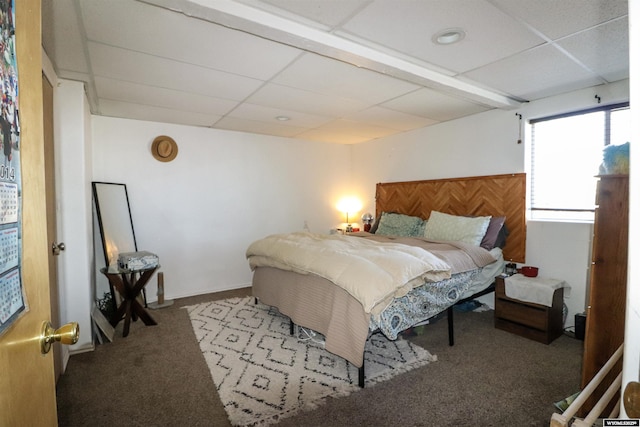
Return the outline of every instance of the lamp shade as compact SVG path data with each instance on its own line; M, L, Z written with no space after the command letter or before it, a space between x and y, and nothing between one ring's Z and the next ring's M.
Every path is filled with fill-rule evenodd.
M347 214L351 213L352 214L358 212L362 208L362 204L357 198L353 197L345 197L338 202L337 206L338 210Z

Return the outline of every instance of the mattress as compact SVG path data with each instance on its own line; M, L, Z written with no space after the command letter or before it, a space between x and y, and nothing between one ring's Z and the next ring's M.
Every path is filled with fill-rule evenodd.
M499 260L483 268L455 274L451 278L441 282L429 283L416 288L401 298L397 298L383 310L374 322L372 315L365 313L360 303L346 291L324 278L311 274L303 274L271 267L260 267L255 269L252 284L252 294L263 303L277 308L283 314L289 317L295 324L312 329L325 336L325 349L342 357L358 367L362 366L365 343L370 333L378 329L391 339L396 339L399 332L444 310L467 295L472 288L476 292L491 285L494 277L502 271L503 260L500 253L495 253Z

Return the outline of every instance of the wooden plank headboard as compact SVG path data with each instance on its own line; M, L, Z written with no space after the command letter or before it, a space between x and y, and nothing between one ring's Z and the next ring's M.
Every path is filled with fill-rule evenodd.
M505 260L521 263L525 263L526 233L526 173L417 181L381 183L376 184L376 218L383 212L396 212L428 219L432 210L455 215L492 216L506 216L505 223L509 233L503 255Z

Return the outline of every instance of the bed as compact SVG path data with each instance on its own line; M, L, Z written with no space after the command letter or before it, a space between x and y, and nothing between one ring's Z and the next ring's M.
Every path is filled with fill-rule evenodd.
M354 233L348 236L320 236L304 233L270 236L253 243L246 253L253 271L252 292L258 301L276 308L294 323L324 334L326 350L344 358L359 368L359 386L364 387L364 346L371 333L380 332L394 340L401 331L445 311L449 314L450 344L453 344L453 305L492 291L493 278L501 272L505 261L524 262L525 246L525 193L526 183L524 173L475 177L376 184L376 217L381 228L388 216L416 222L423 221L424 231L441 219L461 221L478 221L482 218L502 218L504 227L499 228L509 230L508 238L498 247L476 251L477 243L444 241L426 235L392 235L393 227L382 233ZM391 272L368 271L367 264L385 264L392 259L405 263L397 272L405 275L388 290L385 276L395 276L395 266ZM275 252L283 252L283 247L269 248L274 238L292 245L292 264L267 260ZM433 244L443 248L445 255L438 254ZM454 258L464 258L459 266ZM320 267L311 264L321 259ZM325 271L325 265L331 266L330 271Z

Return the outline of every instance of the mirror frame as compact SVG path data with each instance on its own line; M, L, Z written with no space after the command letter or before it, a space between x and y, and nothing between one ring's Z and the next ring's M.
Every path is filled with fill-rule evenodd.
M133 252L137 251L137 246L126 184L118 183L94 181L92 185L94 201L98 220L105 261L105 267L109 268L111 263L115 262L117 265L117 254L120 252ZM122 248L114 253L113 246Z

